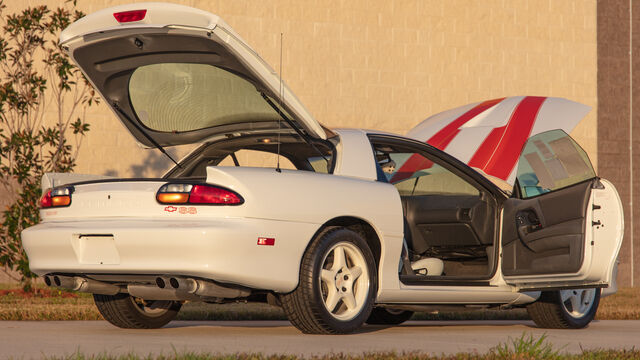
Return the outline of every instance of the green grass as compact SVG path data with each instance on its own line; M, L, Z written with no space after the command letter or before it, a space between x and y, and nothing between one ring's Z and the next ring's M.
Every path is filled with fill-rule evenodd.
M135 354L115 355L92 355L76 354L65 357L49 357L50 360L174 360L294 360L302 359L309 360L435 360L528 360L547 359L554 360L558 359L577 360L623 360L640 359L640 351L634 350L600 350L596 351L586 351L581 354L572 355L566 354L549 357L533 357L523 354L504 357L494 351L483 354L465 353L460 353L453 355L433 355L418 353L397 354L393 353L368 353L356 355L336 354L305 358L292 355L267 355L247 353L229 354L197 353L179 353L168 355L152 355L140 356Z
M63 357L47 357L51 360L122 360L152 359L163 360L206 360L295 360L299 359L318 360L354 360L358 359L371 360L489 360L508 359L519 360L548 359L553 360L567 359L574 360L583 359L587 360L640 359L640 350L606 350L584 351L580 354L570 354L562 353L562 349L556 349L547 340L545 335L538 338L523 333L519 338L511 339L505 343L500 344L483 354L475 353L461 353L450 355L434 355L425 353L415 352L398 354L393 352L367 353L353 355L345 354L332 354L320 356L300 357L293 355L267 355L252 353L223 354L188 352L176 352L169 354L151 355L141 356L131 353L123 355L111 355L107 354L89 355L78 353Z
M38 291L44 292L27 298L11 293L4 295L0 295L0 320L98 320L102 319L95 306L91 295L80 293L71 293L55 290L46 293L45 287L38 287ZM265 304L247 303L216 304L194 303L186 303L178 316L178 320L286 320L285 316L281 309ZM622 288L615 295L602 299L596 318L604 320L640 319L640 288ZM513 309L511 310L478 310L461 312L417 313L413 316L412 320L524 320L529 318L525 309ZM15 285L0 284L0 293L4 290L15 289Z

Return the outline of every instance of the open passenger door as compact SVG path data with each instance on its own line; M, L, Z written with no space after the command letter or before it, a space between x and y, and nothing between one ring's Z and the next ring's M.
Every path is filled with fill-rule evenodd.
M573 287L604 287L611 283L612 271L621 245L623 229L622 205L615 189L610 182L596 177L586 153L563 130L552 130L529 138L520 156L516 177L516 190L513 197L504 202L502 224L502 271L506 281L521 290L546 289Z
M521 290L578 287L603 287L611 284L616 259L622 241L623 225L622 204L615 188L610 182L597 177L585 152L568 135L590 110L589 106L561 98L529 96L515 96L466 105L431 116L408 132L407 136L427 143L450 154L469 166L508 193L513 189L514 193L503 203L501 240L502 270L506 282ZM418 159L408 159L397 172L411 174L424 166Z

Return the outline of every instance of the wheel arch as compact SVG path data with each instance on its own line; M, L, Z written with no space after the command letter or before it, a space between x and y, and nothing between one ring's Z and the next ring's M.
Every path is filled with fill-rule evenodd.
M379 270L380 266L381 253L382 249L382 243L381 238L373 226L367 221L361 218L352 216L339 216L328 221L323 224L314 235L312 239L315 239L321 232L330 227L334 227L338 226L347 228L361 235L365 241L366 241L374 256L376 264L376 270Z

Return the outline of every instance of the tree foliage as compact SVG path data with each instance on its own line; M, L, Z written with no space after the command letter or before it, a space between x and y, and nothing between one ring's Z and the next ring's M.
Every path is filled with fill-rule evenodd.
M86 109L97 101L96 93L79 70L71 62L58 43L58 34L71 23L85 15L75 9L76 3L68 0L55 10L44 6L30 7L13 14L5 14L6 6L4 0L0 1L0 183L6 207L0 228L0 264L8 274L16 272L24 286L28 287L35 276L29 269L27 256L21 246L20 233L24 229L39 222L40 181L45 172L69 172L73 170L83 137L89 130L89 125L85 120Z

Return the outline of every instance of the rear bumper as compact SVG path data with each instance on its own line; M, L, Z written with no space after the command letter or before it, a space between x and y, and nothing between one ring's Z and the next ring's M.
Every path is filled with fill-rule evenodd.
M309 240L317 229L317 225L257 219L235 218L220 218L203 221L126 220L55 222L42 223L22 231L23 245L29 258L31 270L37 274L60 273L76 274L171 275L194 276L253 288L286 292L291 291L297 286L300 260ZM257 246L257 237L276 237L276 246Z

